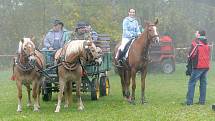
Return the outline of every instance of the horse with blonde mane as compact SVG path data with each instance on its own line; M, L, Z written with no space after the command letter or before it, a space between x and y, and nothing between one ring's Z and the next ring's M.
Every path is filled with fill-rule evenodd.
M58 66L59 86L58 101L55 112L59 112L60 111L63 94L65 95L65 103L64 107L67 108L70 104L71 100L72 86L72 81L76 82L76 94L78 101L78 110L83 110L84 108L80 93L81 89L81 79L83 71L83 69L81 65L82 63L80 62L85 62L96 61L101 64L101 55L99 54L101 49L97 48L93 42L89 40L74 40L64 45L64 47L58 50L55 55L55 58L60 66ZM63 63L61 64L59 64L59 63Z
M18 55L15 60L14 58L13 72L13 76L16 81L16 83L18 91L18 103L17 112L21 112L22 110L22 84L26 85L28 97L28 102L27 106L31 106L30 85L32 82L32 94L34 101L34 111L39 111L40 106L39 103L40 89L41 85L42 75L38 72L44 68L44 60L43 56L40 52L35 49L35 46L33 42L32 43L33 38L23 38L19 43L18 51Z
M156 26L158 22L158 20L155 20L157 21L153 23L151 22L146 22L144 32L135 40L133 42L130 46L127 59L126 59L125 63L119 65L119 63L114 59L115 66L121 79L122 90L123 96L126 100L133 104L135 104L135 94L136 84L135 80L136 78L136 74L139 70L141 73L141 103L144 104L145 100L145 80L147 72L147 67L149 58L148 56L150 44L152 41L157 42L159 42L159 37ZM129 87L130 89L130 79L132 82L132 92L130 96L130 94ZM115 54L117 51L120 43L115 47Z

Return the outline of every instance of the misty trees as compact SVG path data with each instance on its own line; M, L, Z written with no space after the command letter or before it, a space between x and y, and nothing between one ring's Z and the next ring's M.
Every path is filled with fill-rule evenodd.
M0 43L0 53L14 53L18 42L20 38L24 36L35 35L38 42L41 42L43 33L44 34L50 29L52 20L57 18L62 20L65 24L66 28L73 31L75 25L77 21L82 20L87 21L91 24L93 28L99 32L104 33L109 33L114 40L120 40L122 31L122 20L127 14L128 8L136 8L137 12L136 14L140 24L144 24L144 20L149 20L151 21L158 17L160 22L159 27L159 31L161 35L167 33L171 35L176 41L177 45L182 45L188 41L191 41L193 32L197 29L202 28L207 30L210 41L214 38L215 28L213 27L215 24L215 7L212 5L215 5L213 1L207 0L209 2L198 0L198 2L195 0L146 0L50 0L0 0L0 19L1 17L0 26Z

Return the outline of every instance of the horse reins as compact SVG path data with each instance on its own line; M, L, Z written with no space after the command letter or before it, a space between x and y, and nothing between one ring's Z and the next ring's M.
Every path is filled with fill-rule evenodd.
M146 61L151 61L147 58L149 58L149 49L148 51L149 47L151 41L149 41L156 37L159 37L159 35L155 35L150 37L148 31L147 31L146 35L147 33L146 40L148 44L147 43L145 47L144 45L144 52L143 56L141 56L142 59ZM151 26L156 26L154 25L148 25ZM134 51L136 50L131 50Z

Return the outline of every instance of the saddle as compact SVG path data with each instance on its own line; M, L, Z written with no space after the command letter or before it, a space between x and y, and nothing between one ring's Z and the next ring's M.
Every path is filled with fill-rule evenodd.
M119 59L117 60L122 61L119 63L124 63L126 61L126 57L125 56L127 52L128 52L131 45L136 38L131 38L127 44L125 46L124 50L119 52Z

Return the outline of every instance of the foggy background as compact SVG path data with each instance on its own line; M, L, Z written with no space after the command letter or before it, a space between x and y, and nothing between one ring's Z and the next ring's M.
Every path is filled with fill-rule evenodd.
M75 26L78 21L83 20L89 22L95 31L99 33L105 33L111 36L112 41L117 41L121 40L122 28L122 21L124 17L126 17L129 8L135 8L137 18L140 24L144 25L144 21L154 21L157 17L159 20L158 30L161 36L165 34L169 35L174 39L175 47L189 47L195 31L201 29L206 30L209 41L213 42L215 34L215 0L0 0L0 55L13 55L17 48L18 42L21 38L33 35L36 37L37 45L41 47L41 43L43 39L44 34L52 27L51 22L55 19L59 19L63 21L67 29L73 31ZM10 65L10 61L12 57L0 56L0 68Z

